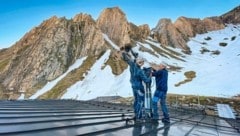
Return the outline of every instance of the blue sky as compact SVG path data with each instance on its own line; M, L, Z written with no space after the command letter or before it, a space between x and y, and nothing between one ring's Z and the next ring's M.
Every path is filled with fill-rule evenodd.
M47 19L55 15L59 17L65 16L69 19L73 17L79 13L86 13L91 15L96 20L104 8L119 6L126 15L128 21L133 23L137 25L145 24L149 24L150 28L155 27L158 22L160 18L169 18L175 21L178 17L182 16L202 19L206 17L215 16L219 16L240 5L240 0L0 0L0 49L12 46L16 42L34 27L40 25L42 21Z

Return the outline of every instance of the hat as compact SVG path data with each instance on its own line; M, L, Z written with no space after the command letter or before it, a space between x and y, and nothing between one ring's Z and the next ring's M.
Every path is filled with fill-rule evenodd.
M143 65L144 61L142 58L137 58L136 61L137 64L141 66Z
M165 66L169 65L164 61L163 60L160 64L164 65Z

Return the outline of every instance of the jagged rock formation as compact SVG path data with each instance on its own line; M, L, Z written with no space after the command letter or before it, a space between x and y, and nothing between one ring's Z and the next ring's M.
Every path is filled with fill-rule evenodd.
M170 19L161 19L158 24L156 28L153 30L154 34L153 33L153 38L160 42L163 46L169 46L181 48L187 50L189 50L186 44L185 40L183 36L176 27L172 23Z
M158 24L153 30L154 34L153 33L153 38L157 40L164 46L170 46L174 47L181 48L187 53L190 53L190 50L187 45L187 41L189 40L189 37L193 37L197 34L200 34L205 33L208 31L223 29L224 27L224 23L217 18L206 18L203 20L191 18L181 17L174 22L176 23L172 23L170 19L161 19Z
M126 16L121 10L119 7L115 7L113 8L108 8L106 9L102 12L97 20L97 24L100 29L101 29L103 33L107 34L110 39L115 42L115 44L119 46L119 47L123 46L127 43L131 43L132 42L131 39L134 40L141 40L146 39L147 35L148 37L150 33L150 29L149 26L145 24L146 25L137 26L132 23L129 23L127 20Z
M80 49L76 57L89 55L90 52L93 55L97 55L101 53L102 51L106 50L106 46L101 30L96 26L96 22L94 21L90 15L82 14L78 14L80 15L76 15L73 19L73 23L71 27L71 32L70 32L73 43L75 46L75 48L72 50L76 49ZM77 46L81 45L78 48Z
M25 91L30 94L34 93L35 90L64 73L68 68L77 58L91 54L94 55L99 54L107 48L102 34L100 30L96 27L96 22L88 15L80 14L75 16L73 20L68 20L64 18L58 18L54 16L48 20L44 21L41 25L33 29L28 33L18 42L13 46L14 53L12 58L7 67L8 70L4 72L3 76L3 80L2 84L9 90L14 91Z
M0 52L0 74L4 73L4 70L5 72L8 68L9 61L11 60L13 52L13 49L11 48L7 48L9 49L1 49ZM2 79L0 76L0 81Z
M9 63L12 57L13 52L14 51L10 48L6 49L1 49L0 52L0 98L8 98L8 96L9 92L5 91L5 87L1 84L4 80L4 78L3 73L7 70L8 70Z
M113 8L108 8L104 10L103 11L100 15L98 19L97 20L97 24L102 31L103 33L107 34L109 38L117 44L117 45L122 46L126 43L130 43L130 37L128 33L129 29L129 26L126 17L126 15L117 7Z
M145 24L146 25L136 26L135 24L131 23L129 23L130 29L129 34L131 38L132 39L136 41L140 41L147 38L150 34L151 32L149 26Z
M239 6L227 13L219 17L209 17L202 20L193 18L179 17L173 24L170 19L161 19L158 24L153 30L153 32L152 37L157 40L164 46L170 46L174 47L181 48L188 53L190 53L190 49L186 46L187 41L188 43L189 37L193 37L197 34L200 34L215 30L223 29L225 24L231 23L235 24L240 23L240 6Z
M178 18L174 24L174 25L180 32L181 33L186 37L193 37L197 34L207 33L205 32L210 31L222 29L224 28L224 24L222 22L218 22L213 19L215 18L206 18L202 20L198 19L189 18L183 17L179 17L181 18Z

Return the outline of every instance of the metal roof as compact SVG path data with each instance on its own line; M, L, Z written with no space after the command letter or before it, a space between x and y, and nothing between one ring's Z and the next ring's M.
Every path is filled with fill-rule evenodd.
M188 108L179 108L169 107L171 122L168 124L163 124L159 119L159 124L154 124L149 122L135 123L131 120L133 114L132 107L128 105L107 103L106 102L86 101L64 100L33 100L11 101L2 101L0 103L0 135L3 136L60 136L90 135L119 136L143 135L186 136L192 136L196 135L203 136L240 136L240 124L239 120L228 120L214 116L210 116L206 115L200 110Z

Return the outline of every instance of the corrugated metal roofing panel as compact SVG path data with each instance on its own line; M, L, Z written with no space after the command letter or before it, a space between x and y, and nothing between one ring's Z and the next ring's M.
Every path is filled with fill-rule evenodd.
M225 104L217 104L217 109L219 117L228 118L235 119L236 118L235 115L234 115L232 110L229 105Z
M134 135L179 135L177 136L198 135L204 136L213 135L219 135L223 136L228 135L239 136L240 121L234 120L230 121L236 121L234 126L230 125L227 120L214 116L208 116L203 114L201 110L192 109L176 108L169 107L171 120L170 124L164 124L159 121L159 124L152 123L147 121L138 123L134 123L131 118L133 114L131 106L119 104L113 104L104 102L86 101L62 100L28 100L24 101L0 101L0 135L19 136L51 136L55 135L62 136L87 135L107 135L111 136Z

